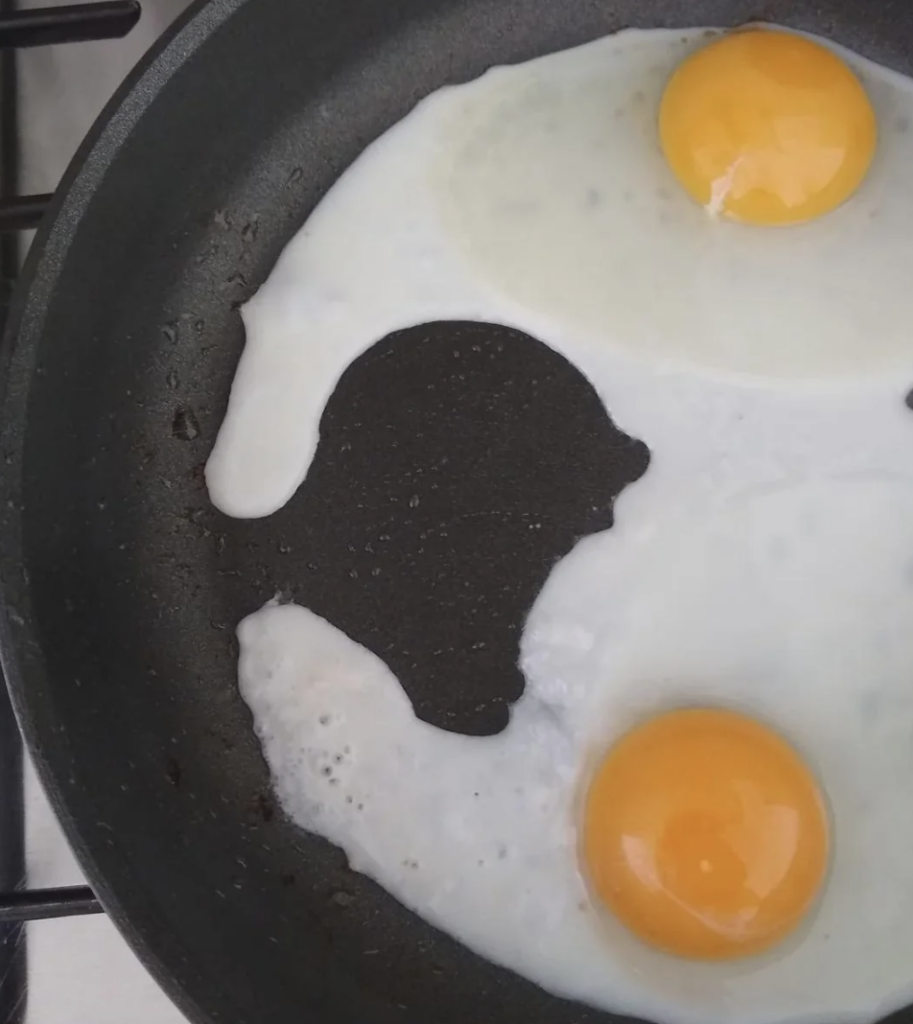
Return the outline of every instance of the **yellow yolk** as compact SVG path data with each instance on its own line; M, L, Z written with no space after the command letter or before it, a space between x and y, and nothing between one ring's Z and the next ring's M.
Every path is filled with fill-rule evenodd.
M596 895L627 928L648 944L682 957L718 960L758 953L780 941L797 926L814 902L825 875L828 853L826 809L812 774L786 742L758 722L728 711L693 709L671 712L650 720L625 735L609 752L595 774L586 797L582 850L585 872Z
M856 191L866 174L874 154L877 130L874 112L861 84L847 65L828 49L806 38L780 31L748 30L727 34L684 60L668 83L660 107L659 132L664 155L684 190L712 212L755 225L785 225L811 220L836 208Z

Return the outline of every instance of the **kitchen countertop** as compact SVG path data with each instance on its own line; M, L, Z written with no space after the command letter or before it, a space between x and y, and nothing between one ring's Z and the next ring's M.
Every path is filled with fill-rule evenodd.
M20 121L22 132L22 193L53 192L63 171L95 117L136 60L187 5L187 0L144 0L141 21L126 39L41 48L19 52ZM26 1024L181 1024L185 1019L152 980L106 916L96 916L34 922L27 925L29 988ZM27 765L25 786L28 885L38 888L84 884L84 878L45 799L33 769ZM48 6L62 0L19 0L22 8Z

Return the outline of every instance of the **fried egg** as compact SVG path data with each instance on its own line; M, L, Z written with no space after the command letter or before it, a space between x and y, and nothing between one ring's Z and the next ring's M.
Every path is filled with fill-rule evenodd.
M913 553L913 484L846 478L757 491L720 504L665 514L632 487L621 499L616 527L581 543L556 569L532 612L524 636L522 662L528 686L503 734L479 739L442 732L416 719L398 683L381 661L323 620L296 604L272 604L241 622L239 677L283 807L296 822L342 846L353 868L372 877L417 913L483 955L562 995L616 1012L672 1023L873 1020L913 999L909 954L913 930L907 894L913 887L908 851L913 838L913 807L900 794L913 769L913 702L908 681L913 649L913 583L898 550ZM781 732L826 791L833 845L826 884L811 915L784 944L748 961L700 962L667 955L648 946L594 899L579 858L583 785L604 753L640 723L687 706L735 709ZM644 923L656 929L675 924L654 908Z
M835 212L794 230L747 231L743 225L716 220L683 192L661 151L656 119L664 87L678 65L708 40L703 32L629 31L515 67L493 69L473 84L440 90L368 148L329 193L285 251L268 281L242 310L247 336L224 423L206 470L211 499L226 514L244 518L268 515L283 505L300 484L314 454L320 413L342 370L373 342L396 329L439 319L478 319L519 327L559 349L600 387L600 368L611 354L624 374L630 364L658 372L704 367L743 377L815 382L913 368L913 341L908 330L907 268L913 260L913 203L905 202L908 168L913 161L913 81L842 51L870 95L881 128L878 154L860 190Z
M297 824L340 845L351 863L417 913L479 953L561 996L667 1024L870 1021L912 1000L912 809L903 792L913 766L913 472L913 420L903 401L913 369L904 275L913 250L913 206L903 199L912 146L913 82L823 43L850 69L834 88L862 88L878 122L878 146L867 133L864 103L850 126L837 124L846 160L810 176L797 199L790 160L769 179L731 173L731 153L707 164L683 161L703 122L683 116L677 136L670 127L676 67L721 38L714 30L627 32L434 93L353 163L287 248L267 282L242 311L248 337L206 477L213 504L232 517L266 517L286 503L309 472L323 407L348 363L383 336L411 325L447 319L504 323L545 341L587 375L616 425L651 448L650 469L618 498L613 528L583 540L556 566L529 614L520 649L526 689L501 735L469 738L418 721L398 681L380 659L304 606L272 601L239 624L239 680L284 810ZM724 826L734 862L714 846ZM803 38L771 31L786 47Z

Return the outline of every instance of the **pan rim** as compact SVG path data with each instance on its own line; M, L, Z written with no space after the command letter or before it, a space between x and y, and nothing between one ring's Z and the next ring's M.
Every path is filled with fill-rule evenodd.
M67 749L66 735L47 692L43 652L31 636L32 607L22 545L22 478L27 410L47 308L79 225L120 148L168 82L249 0L195 0L147 50L102 109L63 174L21 269L0 342L0 428L5 468L0 477L0 663L13 711L42 787L79 865L109 918L166 995L189 1020L208 1021L211 1015L189 994L196 987L186 983L171 956L168 963L133 925L136 903L144 898L139 887L130 896L134 909L126 909L122 886L111 886L95 858L78 820L71 814L60 776L44 753L41 737L54 734L60 746ZM171 950L182 947L181 937L169 927Z

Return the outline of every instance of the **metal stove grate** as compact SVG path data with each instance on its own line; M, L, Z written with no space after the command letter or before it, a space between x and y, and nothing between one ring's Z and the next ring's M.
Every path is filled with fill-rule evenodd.
M141 11L138 0L120 0L18 11L15 0L0 0L0 327L5 320L20 261L18 231L36 227L52 197L48 195L19 196L19 128L16 68L16 50L20 48L118 38L127 34L138 21ZM5 686L0 686L0 1022L18 1024L24 1019L27 987L27 955L24 928L27 921L103 912L90 887L32 890L22 887L26 875L22 743Z

